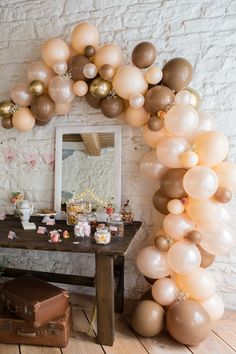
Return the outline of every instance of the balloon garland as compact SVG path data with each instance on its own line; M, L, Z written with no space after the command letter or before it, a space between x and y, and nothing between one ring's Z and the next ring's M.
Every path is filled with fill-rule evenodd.
M142 173L153 178L160 183L160 187L153 196L153 203L156 210L165 215L163 226L153 237L153 244L140 250L137 256L137 266L140 271L152 285L152 295L150 299L139 302L132 313L131 324L134 330L144 336L154 336L163 329L165 312L167 329L176 340L186 345L196 345L206 338L210 330L211 322L217 320L222 316L224 309L223 301L215 292L215 283L209 272L205 269L211 265L216 255L226 255L236 243L234 233L229 225L231 218L229 211L223 204L230 201L236 189L236 165L226 160L230 145L224 134L215 130L212 115L199 111L200 97L196 91L188 87L193 75L193 68L187 60L182 58L175 58L167 62L162 69L153 65L157 56L156 48L149 42L139 43L132 52L132 61L134 65L124 65L120 47L114 44L106 44L98 48L99 34L95 26L89 23L81 23L76 26L71 35L71 48L63 39L51 38L41 48L41 61L32 62L27 69L27 83L21 83L11 89L10 100L0 103L1 126L7 129L14 128L22 132L30 131L35 125L43 126L50 122L53 116L70 112L72 102L76 96L84 96L88 104L95 108L101 108L102 113L109 118L115 118L124 113L126 122L132 126L142 128L144 141L152 150L145 155L140 163Z

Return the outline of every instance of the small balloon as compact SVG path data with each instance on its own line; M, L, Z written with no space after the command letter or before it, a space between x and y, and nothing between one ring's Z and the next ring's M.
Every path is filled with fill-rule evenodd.
M186 87L190 82L192 80L193 72L193 68L192 66L186 59L182 58L174 58L167 62L164 66L162 70L163 70L163 77L162 81L164 85L175 91L179 91Z
M158 67L152 67L148 69L145 74L145 78L148 83L152 85L155 85L159 83L162 79L163 75L162 70Z
M199 231L195 230L191 230L193 231L188 232L185 236L184 238L188 241L196 245L200 243L202 239L203 236L202 235Z
M68 66L67 62L62 60L59 60L54 63L52 69L53 67L54 72L59 75L65 74L68 68Z
M105 80L111 80L113 77L115 73L115 71L114 67L109 64L105 64L103 65L102 65L99 71L100 76Z
M24 83L20 84L19 84L13 87L10 92L10 96L13 102L19 105L19 106L23 106L26 107L30 105L32 99L32 95L28 88L28 85Z
M161 305L164 306L168 306L172 304L176 299L177 295L177 289L175 284L173 280L168 278L164 278L156 280L152 287L152 295L155 301Z
M182 200L176 199L172 199L172 201L171 199L167 205L167 208L170 213L173 214L178 215L183 213L184 211L184 206L182 202L180 201Z
M191 94L191 95L190 103L188 103L196 109L199 109L201 102L201 98L198 92L195 90L189 87L186 87L185 90Z
M175 97L173 93L168 87L162 86L154 86L148 90L145 96L145 101L144 105L147 111L152 114L157 114L157 112L161 110L165 110L171 106L174 103Z
M92 63L90 63L86 64L83 68L83 73L86 78L91 79L95 78L97 74L97 69L96 65Z
M91 45L89 45L85 48L84 53L84 55L90 58L91 57L95 55L96 51L95 47Z
M131 96L130 95L129 102L130 106L135 109L141 108L143 106L144 102L144 100L145 100L143 95L139 94L135 94Z
M147 123L147 127L152 131L159 131L162 127L163 129L164 124L162 120L160 119L155 115L151 116Z
M133 62L137 67L142 69L151 66L155 60L157 56L157 51L155 47L152 43L148 42L142 42L135 46L134 50L133 48L132 56L132 60Z
M153 204L156 210L162 214L167 215L169 212L167 208L167 206L170 200L170 198L166 197L166 196L160 189L156 191L153 196Z
M44 90L44 86L42 82L38 80L35 80L30 83L28 88L32 95L35 96L41 96L39 95L43 94Z
M197 165L199 161L199 157L198 156L195 152L191 151L187 151L182 154L181 154L180 158L181 164L182 162L183 167L187 168L191 168Z
M49 67L53 67L53 66L56 62L61 61L67 62L70 57L70 51L69 47L66 42L61 39L57 38L51 38L44 43L41 49L41 56L45 64L49 66Z
M130 106L128 106L125 113L125 119L130 126L138 128L141 127L149 120L150 115L145 109L143 106L139 108L136 109Z
M80 97L85 96L88 91L88 86L86 82L82 80L78 80L80 81L76 81L73 85L73 92L75 95Z
M71 73L73 81L85 80L87 79L85 75L84 74L84 67L88 64L90 64L89 59L85 56L77 54L70 59L68 65L69 63L69 69Z
M93 24L87 22L83 22L79 24L73 29L71 36L71 42L73 47L76 52L80 54L84 54L85 53L85 49L89 46L93 46L95 48L97 47L99 40L99 33L97 29Z
M179 169L171 169L166 172L162 177L160 181L160 188L163 193L168 197L172 199L177 199L185 197L187 195L184 189L183 183L183 179L187 171L188 170L181 168L177 168Z
M228 203L232 198L232 194L230 190L226 188L222 187L219 187L213 197L214 197L215 200L219 202L225 204L223 203Z
M9 100L10 101L4 101L0 103L0 115L5 118L6 117L11 117L13 112L14 107L14 103L13 102Z
M106 97L106 98L102 100L101 105L100 105L102 113L107 117L110 118L114 118L120 116L124 110L125 106L124 107L124 102L119 96L116 96L112 97Z
M2 118L1 122L1 126L6 129L11 129L13 127L12 118L13 117L4 117L6 118Z
M110 82L102 79L101 78L98 78L94 79L90 86L90 92L94 97L99 98L103 98L107 96L110 91L111 91L112 87Z
M173 239L170 238L164 235L159 235L154 238L153 243L154 247L155 247L161 252L167 252L173 243L174 242Z
M35 119L31 112L29 108L24 107L20 107L13 115L12 120L13 125L15 129L22 132L26 132L32 129L35 124Z

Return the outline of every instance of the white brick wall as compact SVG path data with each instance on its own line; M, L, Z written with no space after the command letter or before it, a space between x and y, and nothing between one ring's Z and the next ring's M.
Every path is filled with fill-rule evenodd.
M230 159L236 161L236 132L235 123L236 103L235 99L236 87L236 35L236 0L230 0L113 0L88 0L84 1L70 0L0 0L0 100L7 98L10 87L24 79L27 64L39 58L40 46L42 42L50 37L61 36L68 40L72 28L80 21L90 21L96 24L101 34L101 42L117 42L121 47L128 63L133 46L143 40L149 40L156 44L159 53L158 64L162 65L164 61L177 56L185 57L194 64L195 75L191 86L199 91L202 97L202 108L213 113L220 129L228 135L231 145ZM147 184L145 179L140 175L138 165L141 157L148 149L142 142L141 131L123 126L123 166L122 191L123 199L129 198L134 208L136 218L143 221L143 229L137 236L126 262L126 294L136 298L147 286L143 278L137 271L132 258L141 243L148 235L148 227L158 223L160 218L152 207L151 199L155 188L154 183ZM55 125L100 124L110 124L111 120L106 119L97 111L88 106L83 99L77 99L69 117L56 117L47 127L37 128L28 133L19 133L13 130L8 131L0 128L0 147L10 147L20 152L31 151L39 153L53 152ZM53 194L53 174L41 159L35 169L31 170L27 167L21 153L19 153L16 160L9 165L5 165L2 154L0 154L0 199L7 201L8 191L24 188L37 207L52 206ZM93 262L91 258L80 257L80 262L73 256L62 256L45 252L9 251L3 249L2 253L7 254L12 263L19 266L47 270L88 273L93 274ZM229 257L220 257L211 269L217 282L218 288L229 308L236 308L235 298L236 282L236 254L234 250ZM113 124L121 124L114 119Z

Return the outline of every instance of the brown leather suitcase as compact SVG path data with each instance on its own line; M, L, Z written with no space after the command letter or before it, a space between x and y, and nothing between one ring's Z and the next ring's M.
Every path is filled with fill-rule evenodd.
M66 291L31 275L25 275L23 276L4 283L1 289L1 298L3 303L8 309L8 310L24 320L29 322L36 327L39 327L48 322L64 315L68 307L68 294Z
M71 306L69 306L65 314L65 315L42 326L37 328L33 326L29 323L17 317L11 313L6 309L0 309L0 343L15 344L22 344L35 345L55 347L66 347L69 339L70 333L72 326L72 315Z

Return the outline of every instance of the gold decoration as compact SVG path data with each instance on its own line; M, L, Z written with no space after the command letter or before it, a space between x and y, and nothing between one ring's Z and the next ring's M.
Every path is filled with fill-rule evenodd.
M163 120L165 118L166 114L166 112L162 110L161 110L157 112L157 117L161 120Z
M103 98L107 96L110 91L111 91L112 87L111 83L105 80L100 78L96 78L92 83L90 86L90 91L91 95L97 98Z
M41 81L37 80L33 80L29 85L29 90L32 94L32 95L36 96L40 96L44 91L44 85Z
M72 74L71 70L68 69L65 73L59 75L60 78L65 79L71 79L72 78Z
M9 117L14 113L13 111L15 106L13 102L9 100L10 101L4 101L0 103L0 115L5 118L5 117Z
M183 291L179 290L177 290L176 293L176 302L178 302L186 300L189 298L189 294Z

